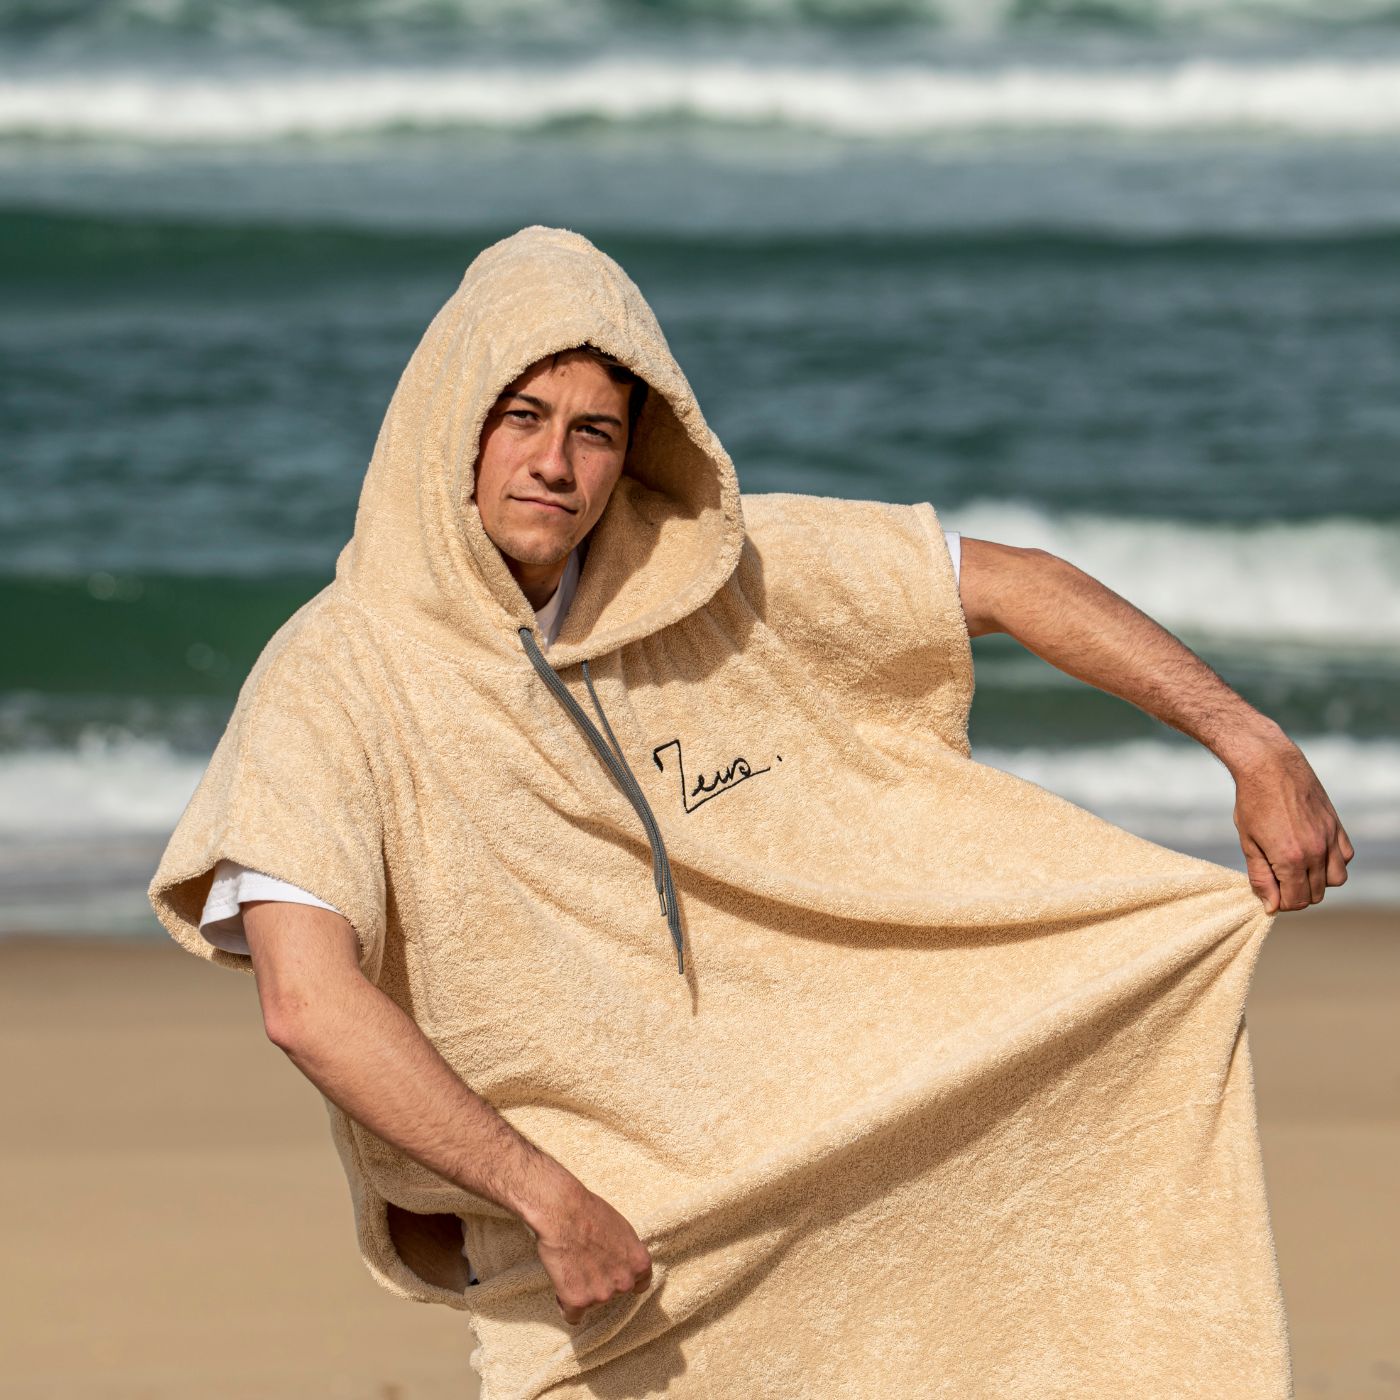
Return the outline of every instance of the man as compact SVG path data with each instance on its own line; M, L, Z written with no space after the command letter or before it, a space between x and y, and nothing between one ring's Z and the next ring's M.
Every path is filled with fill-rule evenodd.
M190 952L255 974L268 1033L326 1096L368 1268L392 1292L468 1310L481 1345L471 1358L495 1397L649 1393L717 1395L1142 1394L1209 1381L1216 1394L1282 1394L1288 1358L1258 1162L1241 1001L1270 913L1305 907L1345 880L1351 845L1302 753L1170 635L1072 566L1041 552L964 539L958 574L929 507L744 495L642 299L618 266L576 234L532 227L484 251L427 332L390 404L337 578L270 641L152 883L152 903ZM968 636L1004 630L1065 671L1131 701L1207 745L1232 770L1249 880L1141 841L967 756ZM227 862L280 882L282 897L243 903L247 956L199 933L216 871ZM638 877L649 857L661 918ZM663 923L683 981L658 954Z

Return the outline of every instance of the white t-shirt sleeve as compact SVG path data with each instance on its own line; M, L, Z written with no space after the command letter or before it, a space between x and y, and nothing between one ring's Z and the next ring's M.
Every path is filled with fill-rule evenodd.
M960 577L960 533L944 530L945 539L950 555L955 580L956 584Z
M216 866L212 885L201 915L201 934L213 945L227 951L248 956L249 950L243 926L241 907L246 900L270 900L305 904L339 913L334 907L297 886L245 867L228 859L221 859Z

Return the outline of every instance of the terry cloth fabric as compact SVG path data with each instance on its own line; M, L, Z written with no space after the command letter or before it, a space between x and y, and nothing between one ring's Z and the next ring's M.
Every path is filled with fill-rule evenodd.
M202 935L215 946L234 953L248 955L249 951L242 920L242 904L246 901L273 899L325 908L340 913L333 906L291 883L273 878L224 858L217 866L199 921ZM542 635L541 646L546 651L553 640L572 600L580 573L579 548L570 553L559 583L551 597L535 614Z
M200 929L204 937L216 946L235 953L249 954L242 922L241 905L247 901L274 899L340 911L299 887L224 859L216 867L211 889L200 916ZM573 596L579 575L578 548L571 552L559 585L546 604L535 613L543 635L540 647L546 651L556 634ZM945 530L944 537L949 549L955 583L959 576L960 538L959 533Z
M367 1268L392 1293L465 1311L485 1400L596 1396L746 1397L1283 1396L1290 1390L1287 1336L1263 1183L1244 1004L1270 919L1242 874L1153 845L969 755L970 644L933 507L779 494L745 495L641 292L617 263L576 232L532 225L480 252L414 352L390 403L335 579L276 632L257 662L149 889L162 923L189 952L246 974L250 963L203 940L196 922L221 857L300 885L343 911L358 935L363 973L407 1011L462 1079L630 1221L653 1255L652 1285L565 1323L528 1229L512 1214L425 1169L327 1103ZM471 503L478 432L497 391L545 354L586 341L622 359L651 385L622 477L592 535L578 590L546 662L534 616ZM431 1283L404 1262L402 1222L420 1222L418 1248L457 1255L456 1219L482 1283L462 1289Z

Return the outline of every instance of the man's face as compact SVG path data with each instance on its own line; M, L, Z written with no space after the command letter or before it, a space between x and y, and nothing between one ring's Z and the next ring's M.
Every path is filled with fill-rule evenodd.
M586 354L565 352L552 369L549 356L533 364L502 392L483 424L476 470L475 500L486 532L520 582L546 583L556 564L560 575L571 550L597 522L622 471L627 446L629 385L613 381L603 366Z

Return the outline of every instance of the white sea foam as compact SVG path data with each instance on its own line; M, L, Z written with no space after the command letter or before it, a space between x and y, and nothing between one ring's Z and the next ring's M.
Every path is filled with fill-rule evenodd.
M104 738L68 748L0 754L0 929L97 927L119 907L125 929L148 922L139 897L205 766L205 760L173 751L157 741ZM1208 752L1190 744L1144 740L1100 746L1053 748L977 748L973 758L1030 780L1150 840L1235 865L1242 864L1232 821L1233 789L1228 773ZM1340 736L1303 737L1300 744L1329 792L1358 850L1346 898L1400 901L1400 739L1359 740Z
M92 731L72 747L37 747L0 753L0 839L21 843L64 836L143 835L170 830L191 796L208 760L178 753L160 740L130 738Z
M1233 841L1233 782L1227 770L1204 748L1188 744L1140 740L1091 747L999 749L978 747L975 759L1023 777L1115 822L1159 840L1200 845ZM1400 740L1361 741L1342 736L1315 736L1298 742L1331 797L1353 839L1394 843L1400 840Z
M1129 831L1157 843L1242 870L1245 862L1233 820L1234 788L1229 772L1201 747L1144 740L1085 748L976 749L974 758L1043 787ZM1400 740L1359 741L1337 735L1301 739L1300 745L1332 801L1356 850L1346 885L1328 893L1330 903L1400 904Z
M589 120L636 124L667 117L746 126L779 126L872 140L992 131L1035 132L1082 130L1148 135L1233 130L1324 136L1386 135L1400 131L1400 62L1387 59L1266 61L1208 58L1107 67L1021 64L961 68L927 65L789 65L701 59L693 63L659 53L572 63L376 66L341 70L222 68L190 73L137 69L11 70L0 74L0 136L169 143L240 143L468 126L524 131L554 122Z
M73 748L40 748L0 753L0 838L17 841L114 834L139 836L169 831L178 819L208 763L206 758L178 752L159 740L107 736L86 738ZM1020 775L1095 811L1129 813L1205 837L1229 829L1230 775L1205 749L1182 741L1145 739L1102 745L1037 746L1021 748L977 747L975 759ZM1400 839L1400 740L1321 735L1297 740L1338 804L1347 806L1366 830L1378 836Z
M1063 557L1110 586L1168 628L1198 636L1384 651L1400 654L1400 527L1350 517L1322 518L1309 522L1248 525L1124 518L1087 514L1052 514L1035 505L988 500L942 511L942 524L969 536L1046 550Z

